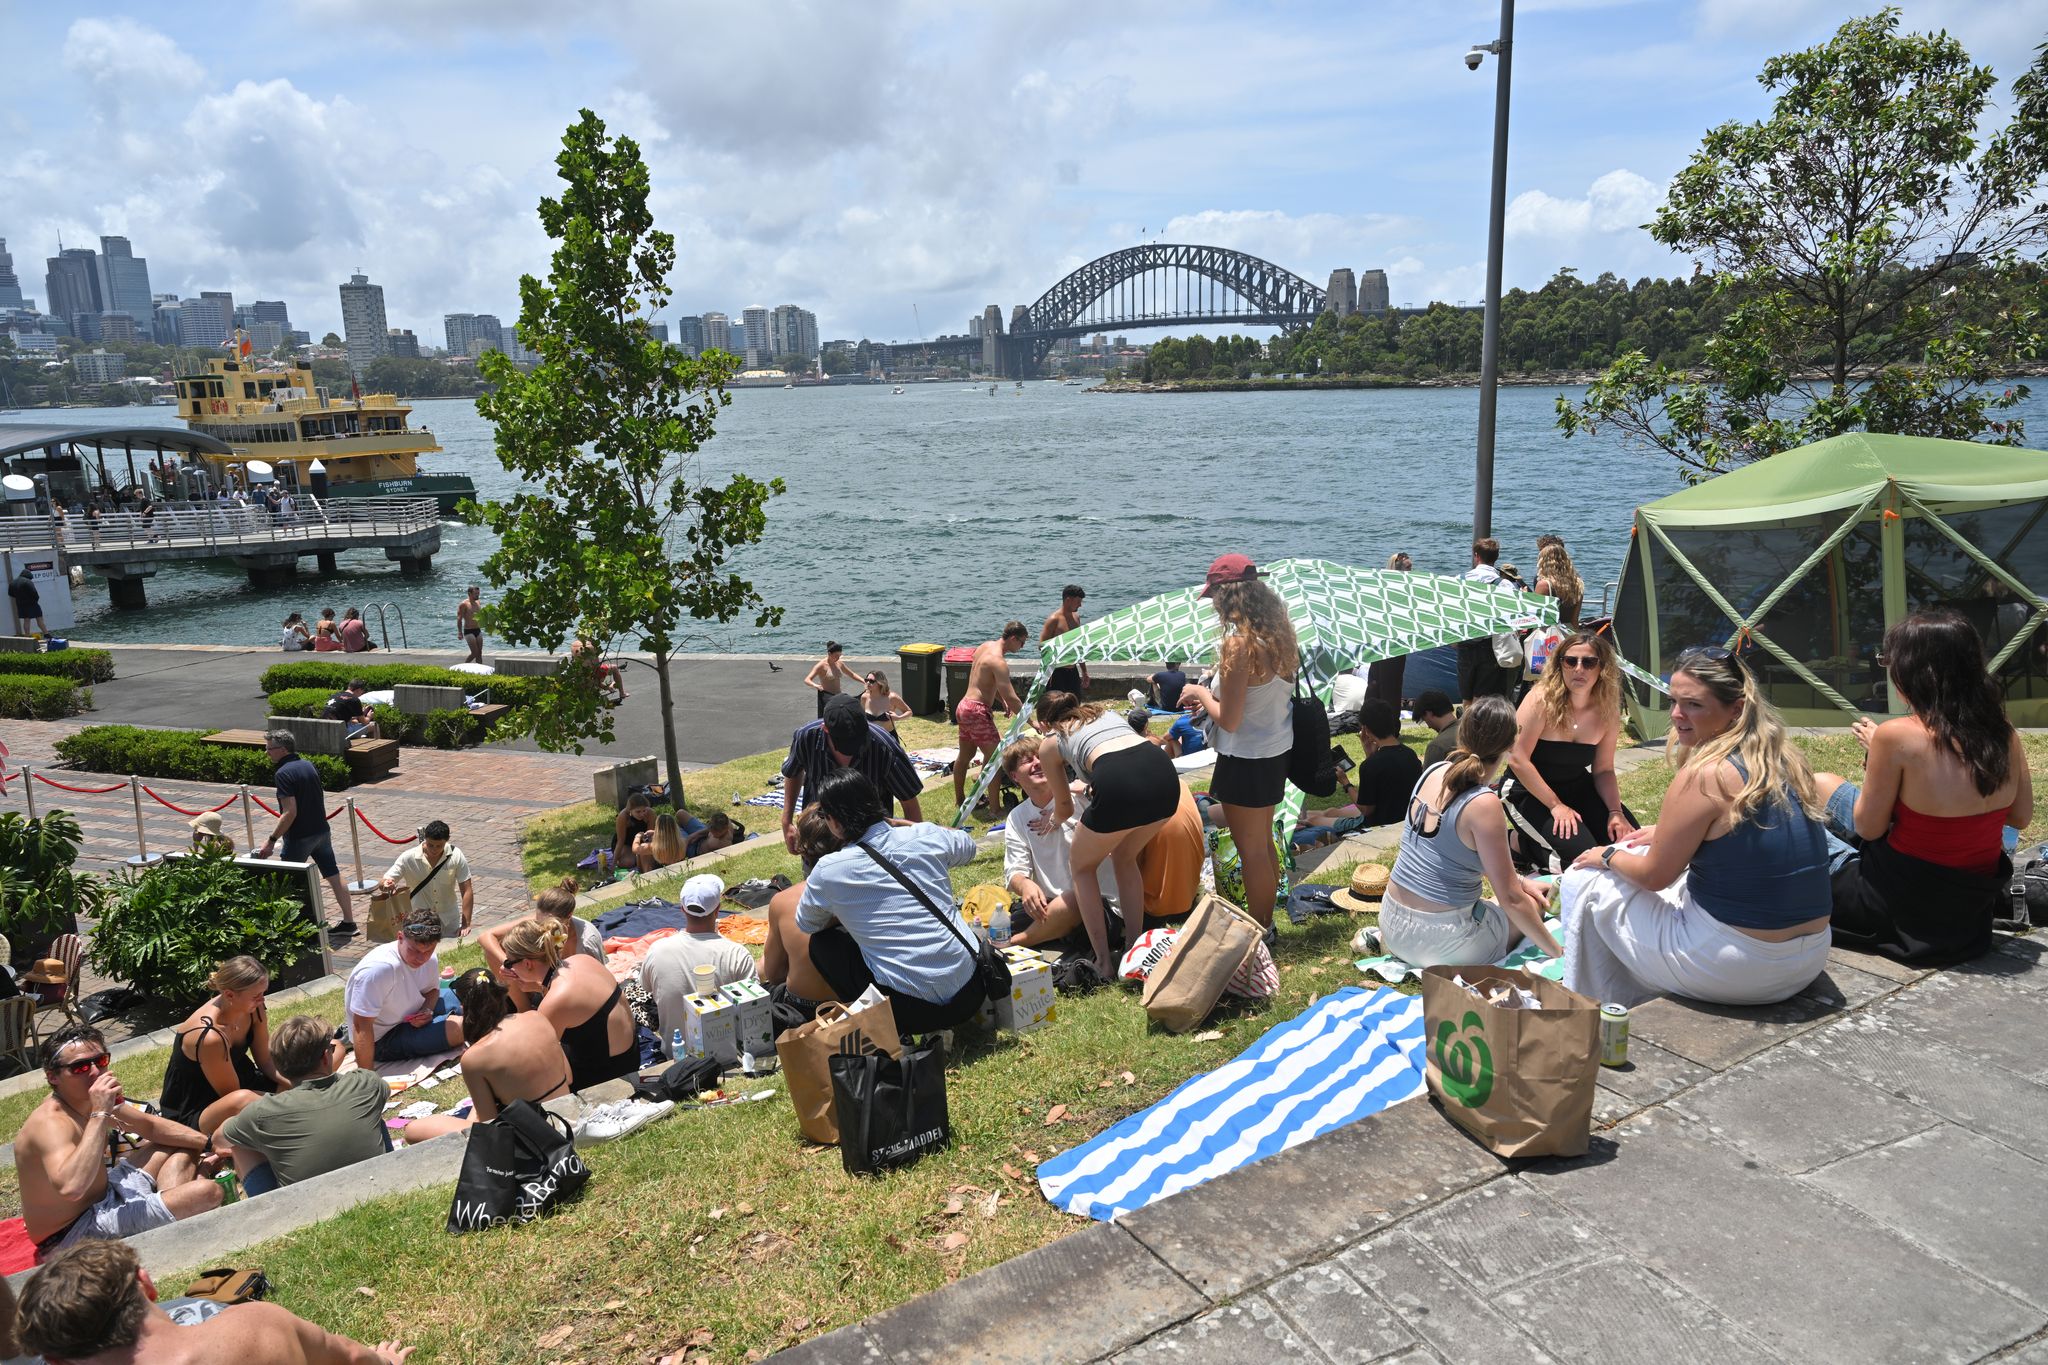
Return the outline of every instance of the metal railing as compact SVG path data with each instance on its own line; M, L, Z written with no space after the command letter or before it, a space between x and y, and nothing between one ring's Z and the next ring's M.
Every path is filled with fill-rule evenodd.
M396 602L386 602L381 604L371 603L365 604L359 613L366 623L370 612L374 610L377 614L378 626L384 649L389 651L391 647L388 632L388 623L386 619L386 607L397 616L401 634L401 648L409 648L402 608Z
M373 497L318 500L308 495L297 498L292 513L273 513L261 507L242 507L214 502L175 502L158 505L150 515L129 511L100 513L96 524L83 513L74 511L61 518L45 515L0 516L0 548L26 550L62 547L77 554L96 550L244 546L344 539L366 542L420 532L439 524L438 504L433 497Z

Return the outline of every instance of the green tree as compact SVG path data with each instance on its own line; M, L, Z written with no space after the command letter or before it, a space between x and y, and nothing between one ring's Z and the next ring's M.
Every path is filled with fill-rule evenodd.
M1605 425L1671 453L1693 478L1854 429L2020 444L2021 422L2004 414L2028 394L2025 386L1985 387L2040 354L2039 307L2018 285L2022 258L2048 241L2048 207L2040 196L2048 169L2048 48L2015 87L2017 113L2005 127L1980 136L1995 76L1946 33L1899 35L1896 9L1847 22L1824 44L1769 60L1758 79L1777 96L1768 119L1713 128L1679 176L1650 228L1653 237L1715 271L1714 294L1729 310L1703 351L1703 373L1688 376L1636 350L1619 357L1579 403L1558 399L1558 425L1568 434Z
M750 613L756 626L776 624L783 614L724 563L732 550L758 541L766 524L766 502L784 486L736 474L720 485L704 479L693 456L713 434L716 410L729 403L730 357L714 352L700 359L648 337L643 322L667 304L676 256L673 236L656 228L648 206L649 176L638 147L585 109L565 134L557 165L564 189L538 206L543 229L557 243L548 280L522 277L519 334L541 359L523 373L500 351L485 352L480 366L495 390L478 401L479 411L495 423L497 456L527 487L508 502L486 503L477 513L501 540L481 571L502 594L483 610L485 628L520 644L557 648L570 637L599 652L628 637L652 654L659 687L668 780L680 804L682 793L670 667L688 621L728 622ZM612 713L600 699L593 653L545 688L524 719L543 747L580 749L583 738L613 739Z
M342 337L330 330L322 336L320 346L331 348L343 345Z
M808 374L812 368L811 362L801 354L785 353L774 357L770 366L791 375Z

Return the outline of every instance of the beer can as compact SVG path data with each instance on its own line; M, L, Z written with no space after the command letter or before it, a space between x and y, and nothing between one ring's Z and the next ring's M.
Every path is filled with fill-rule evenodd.
M213 1178L221 1188L223 1196L223 1204L235 1203L238 1197L237 1184L235 1173L230 1170L220 1172Z
M1629 1009L1617 1004L1606 1004L1601 1007L1600 1030L1600 1064L1607 1067L1619 1067L1626 1064L1629 1032Z

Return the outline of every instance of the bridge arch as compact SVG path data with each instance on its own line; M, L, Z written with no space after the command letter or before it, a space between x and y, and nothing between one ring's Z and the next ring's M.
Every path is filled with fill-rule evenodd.
M1109 253L1076 269L1042 294L1011 335L1032 338L1048 348L1053 338L1109 326L1133 326L1228 319L1254 325L1300 326L1311 322L1324 303L1324 291L1290 271L1238 250L1211 246L1150 243ZM1127 310L1083 323L1079 320L1098 302L1156 272L1178 272L1183 278L1208 280L1235 295L1245 307L1227 310L1196 306L1160 307L1160 300L1137 295L1119 305Z

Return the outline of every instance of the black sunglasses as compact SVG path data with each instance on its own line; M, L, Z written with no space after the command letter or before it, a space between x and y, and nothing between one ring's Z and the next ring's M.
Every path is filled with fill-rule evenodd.
M1561 656L1559 662L1569 669L1597 669L1600 665L1599 657L1573 656Z
M1746 673L1747 669L1739 655L1723 646L1707 644L1689 646L1680 652L1675 661L1676 666L1681 668L1690 660L1699 659L1728 664L1739 673Z

